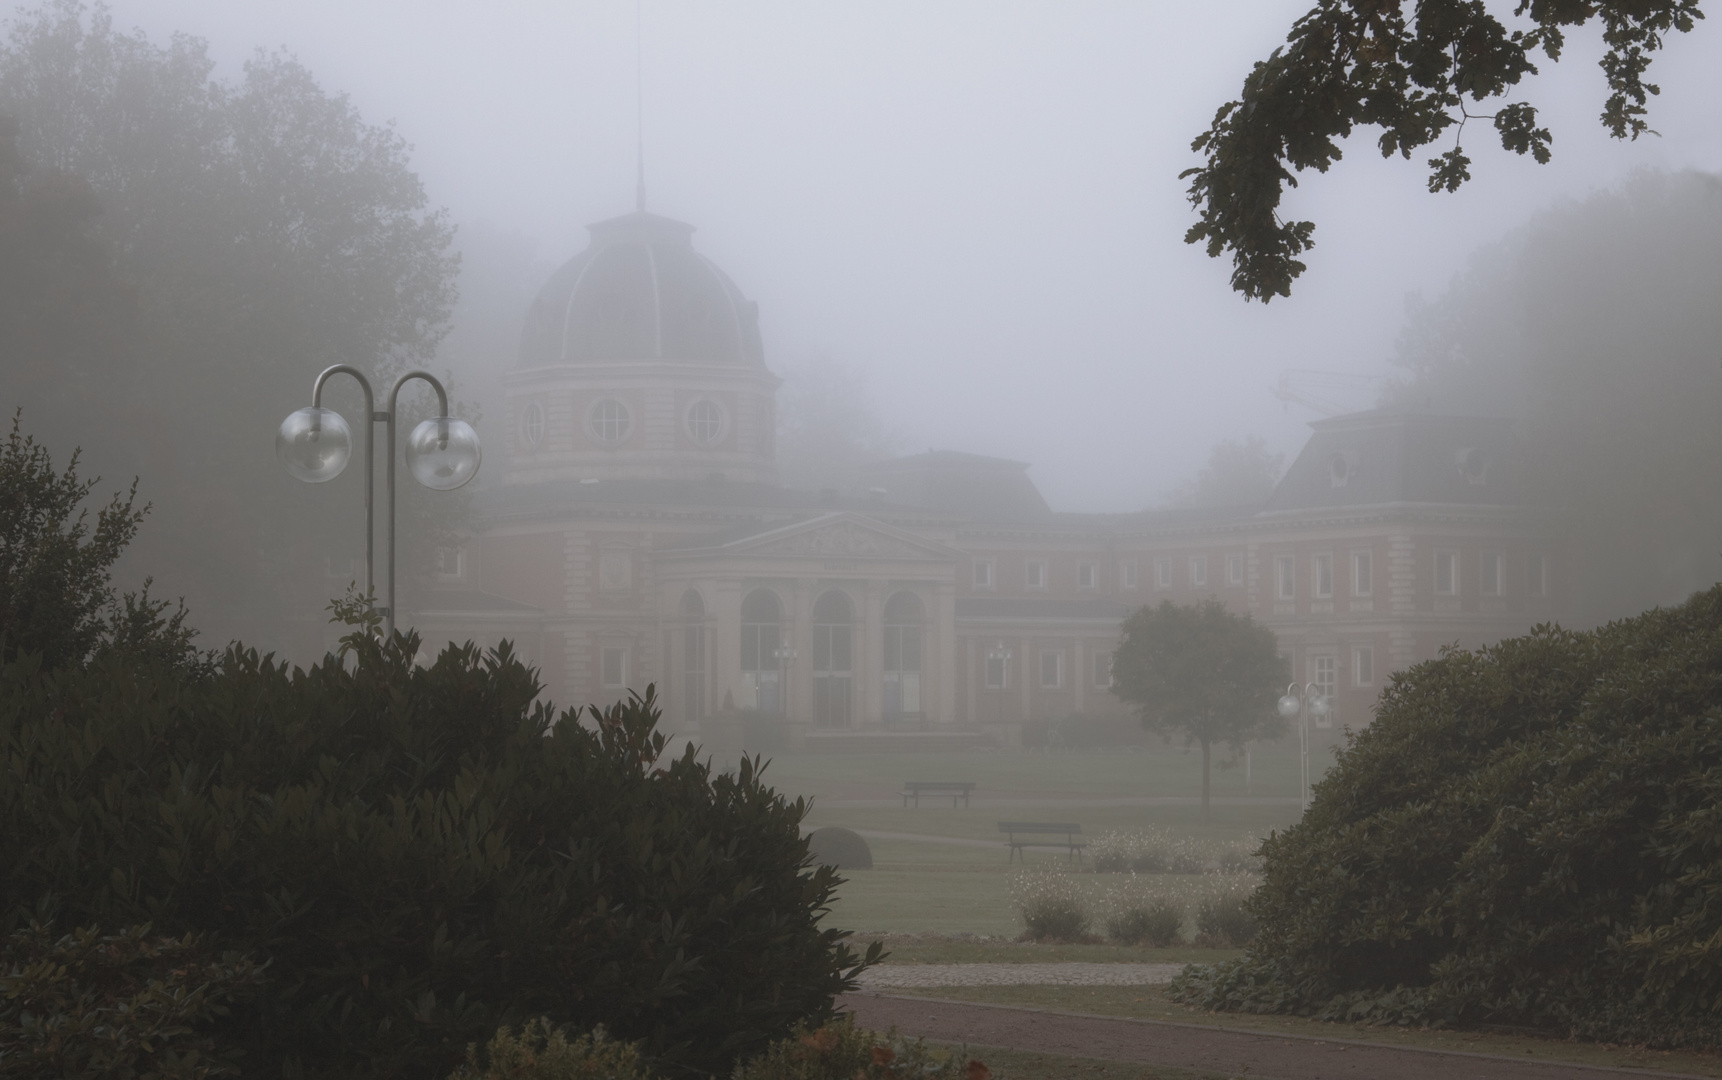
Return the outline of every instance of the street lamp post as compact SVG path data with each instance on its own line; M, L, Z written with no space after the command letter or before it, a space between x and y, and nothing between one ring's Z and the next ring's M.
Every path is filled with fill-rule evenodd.
M324 483L342 474L351 457L352 432L341 415L320 405L323 387L333 375L346 374L357 380L364 394L367 420L365 424L366 592L369 597L374 583L374 424L384 423L387 454L386 482L388 531L385 624L386 637L392 638L396 622L396 482L395 427L399 394L406 383L417 378L430 384L438 397L440 415L420 422L406 438L405 455L409 469L419 483L434 490L455 490L471 480L481 464L481 450L477 434L467 422L449 416L447 390L432 374L415 370L402 374L390 391L387 411L375 411L375 396L368 378L354 366L342 364L326 368L314 380L311 406L291 413L281 424L276 441L276 452L292 476L307 483Z
M1301 776L1300 792L1302 809L1307 811L1310 799L1309 764L1309 718L1313 716L1318 719L1327 716L1331 709L1330 701L1315 684L1293 682L1277 703L1278 713L1287 720L1297 717L1299 725Z

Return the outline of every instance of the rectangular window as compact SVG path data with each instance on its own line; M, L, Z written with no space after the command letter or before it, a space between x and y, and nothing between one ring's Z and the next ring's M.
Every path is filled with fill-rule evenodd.
M973 587L979 589L992 589L994 584L994 562L990 560L984 560L976 559L973 564Z
M1197 556L1190 559L1190 581L1193 586L1202 587L1207 585L1207 570L1208 562L1206 556Z
M627 683L627 670L628 650L624 647L606 646L601 649L601 684L606 689L624 688Z
M1095 589L1097 585L1097 565L1090 562L1083 562L1078 564L1077 582L1079 589Z
M605 549L600 551L598 563L599 579L598 583L600 591L625 591L631 588L631 551L624 549Z
M1102 651L1093 654L1093 685L1097 688L1110 688L1112 684L1112 654L1108 651Z
M1500 596L1504 594L1504 558L1496 553L1485 552L1479 558L1479 593L1485 596Z
M1045 651L1040 654L1040 685L1042 689L1059 689L1062 685L1062 669L1063 653L1059 651Z
M1045 587L1046 575L1046 565L1044 561L1030 560L1025 565L1025 574L1024 579L1025 587L1032 589L1040 589Z
M1435 573L1434 588L1437 595L1457 595L1459 582L1459 554L1455 551L1436 551L1435 556Z
M1135 559L1121 561L1119 569L1121 586L1127 590L1134 590L1138 588L1138 565Z
M1530 596L1541 597L1548 595L1547 563L1544 557L1538 554L1527 555L1526 564L1527 571L1526 578L1526 591Z
M1228 584L1232 586L1242 586L1244 582L1244 556L1240 554L1235 554L1227 557L1226 563Z
M1354 678L1354 684L1358 686L1368 686L1373 684L1373 648L1365 646L1353 647L1352 654L1352 662Z
M1171 560L1164 558L1157 558L1154 562L1156 588L1163 589L1170 588L1172 583Z
M1372 554L1367 552L1360 552L1352 554L1353 597L1369 597L1372 592Z
M1291 600L1295 598L1295 561L1293 556L1287 555L1277 556L1275 561L1276 569L1276 597L1281 600Z
M1331 598L1333 594L1333 558L1328 553L1312 556L1313 595L1318 598Z
M1009 652L1005 650L989 650L986 657L985 678L985 687L990 690L1003 690L1007 688L1007 680Z
M1333 724L1337 703L1335 696L1337 685L1337 658L1333 656L1319 656L1311 658L1311 682L1322 696L1328 699L1329 709L1324 716L1314 718L1315 725L1319 727L1328 727Z
M465 548L455 547L438 548L435 575L439 580L458 580L464 577L465 563Z

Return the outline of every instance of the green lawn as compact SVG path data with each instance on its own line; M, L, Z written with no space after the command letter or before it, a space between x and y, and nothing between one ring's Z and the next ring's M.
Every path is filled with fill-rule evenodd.
M897 799L903 782L911 779L976 782L978 798L1198 798L1201 793L1201 761L1199 751L1157 744L1145 750L1111 749L1104 751L1038 752L958 752L931 754L771 754L767 780L786 793L836 800ZM1211 771L1211 794L1216 798L1297 799L1299 770L1295 745L1273 743L1252 749L1251 781L1246 785L1243 765ZM1311 766L1317 774L1333 761L1328 749L1311 750ZM937 808L938 799L923 799L921 810Z

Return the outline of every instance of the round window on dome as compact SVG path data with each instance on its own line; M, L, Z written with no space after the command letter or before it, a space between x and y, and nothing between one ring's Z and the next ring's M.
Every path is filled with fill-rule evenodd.
M526 406L521 416L520 431L522 440L527 448L535 450L541 445L545 430L545 414L541 402L532 399Z
M617 444L625 440L631 431L631 414L624 403L613 398L599 401L592 409L589 418L589 431L597 441L607 444Z
M717 442L723 436L726 418L723 408L716 402L706 398L693 403L688 410L685 423L688 435L697 445L708 446Z

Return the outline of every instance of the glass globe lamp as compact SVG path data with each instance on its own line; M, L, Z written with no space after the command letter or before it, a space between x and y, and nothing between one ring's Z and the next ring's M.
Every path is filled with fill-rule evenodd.
M281 424L276 437L276 453L292 476L304 482L320 483L332 480L343 472L351 457L352 441L351 431L341 415L327 408L309 407L292 412Z
M1331 710L1330 700L1324 695L1316 695L1310 703L1310 713L1318 719L1328 715Z
M1277 704L1278 713L1284 718L1289 719L1297 717L1300 707L1300 701L1295 695L1287 694L1280 697Z
M437 417L420 422L413 430L406 441L405 454L408 467L417 481L429 489L445 491L457 489L469 482L478 470L481 462L481 451L478 436L472 427L464 421L449 417Z

